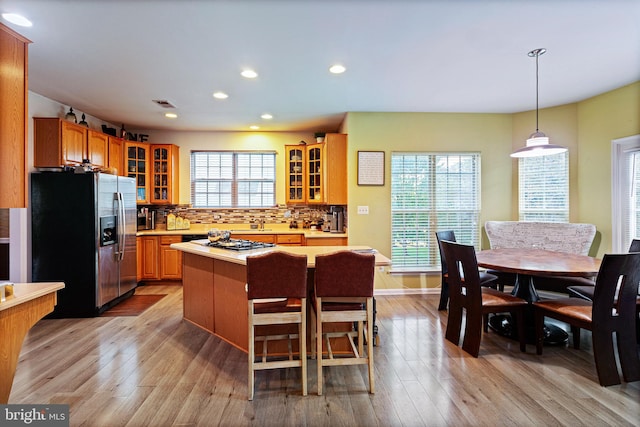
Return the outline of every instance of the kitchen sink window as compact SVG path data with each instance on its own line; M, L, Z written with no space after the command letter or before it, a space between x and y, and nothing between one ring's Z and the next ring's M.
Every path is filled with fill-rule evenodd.
M275 207L275 152L266 152L202 151L191 151L191 202L193 207L198 208L270 207Z
M479 218L480 208L480 153L401 153L392 153L391 168L391 228L392 233L391 252L392 263L394 272L414 272L440 269L440 263L435 232L441 230L453 230L458 241L479 248L480 236Z

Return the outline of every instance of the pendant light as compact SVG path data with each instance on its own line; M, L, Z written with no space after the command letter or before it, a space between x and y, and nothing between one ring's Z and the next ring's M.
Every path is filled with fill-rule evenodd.
M561 153L567 150L567 148L559 145L550 144L549 139L544 133L539 131L538 122L539 113L538 100L538 60L539 56L545 53L547 49L541 48L529 52L527 56L536 58L536 131L530 135L526 142L526 146L513 152L510 156L515 158L530 157L549 155Z

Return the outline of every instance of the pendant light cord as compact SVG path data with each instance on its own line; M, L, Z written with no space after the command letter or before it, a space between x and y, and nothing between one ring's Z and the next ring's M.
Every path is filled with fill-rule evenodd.
M538 117L539 113L539 79L538 62L539 54L537 51L535 56L536 60L536 133L540 132L539 131Z

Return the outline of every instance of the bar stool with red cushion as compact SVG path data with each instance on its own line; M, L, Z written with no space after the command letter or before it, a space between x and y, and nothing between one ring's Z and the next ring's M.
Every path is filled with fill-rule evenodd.
M570 324L574 342L574 348L580 349L580 329L591 330L594 358L599 381L602 386L607 386L620 384L612 335L615 333L620 365L624 379L628 382L640 380L640 365L635 334L634 321L636 314L637 298L640 281L640 253L630 253L628 254L608 254L604 255L597 277L593 295L593 301L572 297L544 300L534 302L536 329L536 349L538 354L542 354L543 332L544 317L550 317Z
M276 369L290 367L301 367L302 394L307 395L306 307L307 295L307 255L297 255L276 251L260 255L248 256L246 261L247 279L248 313L248 400L253 400L256 370ZM298 334L281 334L261 336L255 336L255 327L263 325L282 325L285 324L298 324ZM288 340L288 359L284 360L268 356L267 344L269 340ZM255 340L261 340L263 344L262 356L256 362L255 351ZM294 360L291 339L298 339L299 358Z
M316 348L312 348L312 358L317 355L318 395L323 393L323 366L367 364L368 368L369 384L369 392L374 393L373 349L374 345L373 324L373 299L375 255L345 251L341 251L330 254L318 255L315 259L315 283L312 321ZM334 354L329 338L347 337L351 352L350 357ZM323 332L323 323L356 322L357 331ZM326 357L323 356L323 343L324 339L326 344ZM366 340L367 354L363 353ZM364 324L366 324L366 337L364 333ZM353 338L357 336L357 346Z

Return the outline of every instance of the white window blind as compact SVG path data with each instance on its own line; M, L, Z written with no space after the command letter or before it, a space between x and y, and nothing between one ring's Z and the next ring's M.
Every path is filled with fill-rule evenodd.
M391 170L391 188L392 242L391 257L394 271L418 271L440 269L440 263L435 232L441 230L454 230L457 241L473 245L478 248L480 239L478 223L480 208L480 155L476 153L392 153Z
M194 151L191 154L191 202L193 207L219 207L223 208L240 207L275 207L275 152L228 152Z
M557 154L519 159L519 221L565 222L569 222L569 181L568 152Z
M619 253L627 251L632 239L640 237L640 135L613 140L612 150L612 250Z

